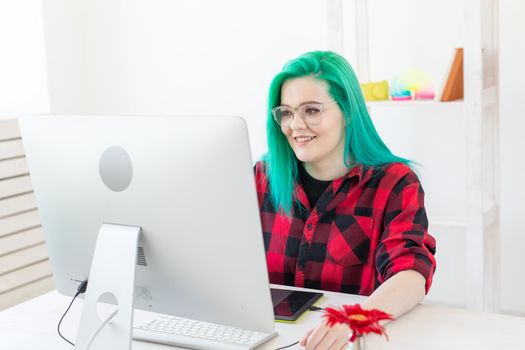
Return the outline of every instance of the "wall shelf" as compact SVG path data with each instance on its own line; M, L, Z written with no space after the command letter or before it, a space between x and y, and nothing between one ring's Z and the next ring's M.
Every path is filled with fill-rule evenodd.
M397 107L401 108L406 107L413 107L417 108L419 107L428 108L426 107L435 108L449 108L447 107L455 108L463 106L463 100L454 101L450 102L430 101L393 101L390 100L386 101L372 101L366 103L368 107Z
M372 118L385 141L394 152L415 160L421 155L427 163L427 172L422 176L428 197L430 226L443 228L441 245L438 238L438 253L443 260L438 267L435 281L440 287L434 290L439 302L461 303L467 308L495 312L499 311L499 238L499 181L498 166L499 146L498 33L498 18L499 0L466 0L437 5L447 7L442 24L432 19L423 38L414 33L410 40L416 44L410 52L408 40L392 41L392 33L398 33L406 23L425 23L424 16L429 14L424 5L405 1L400 5L408 17L404 19L389 12L393 5L387 0L355 0L351 2L328 0L329 3L339 3L344 19L330 23L344 23L341 29L352 44L342 45L353 58L357 75L363 83L374 76L370 71L374 63L379 71L378 77L390 76L382 65L390 59L399 63L403 54L416 57L444 57L444 50L464 47L464 99L450 102L428 101L380 101L366 103ZM388 27L389 16L395 19L392 32L377 32L378 24ZM384 51L378 51L372 44L385 38ZM440 42L442 32L448 38L451 42ZM439 69L431 64L428 68L438 74ZM429 44L434 39L436 48ZM427 51L435 49L430 56ZM419 63L411 60L412 65Z

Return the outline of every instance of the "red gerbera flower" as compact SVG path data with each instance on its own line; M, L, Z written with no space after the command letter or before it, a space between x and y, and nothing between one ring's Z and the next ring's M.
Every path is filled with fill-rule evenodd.
M384 335L388 340L388 337L383 326L379 325L379 321L384 320L392 320L393 316L377 309L366 310L362 309L360 305L356 304L357 305L344 305L339 308L326 307L324 316L327 320L327 325L332 326L337 323L343 323L348 325L351 329L353 333L350 339L351 343L359 336L372 332L380 335Z

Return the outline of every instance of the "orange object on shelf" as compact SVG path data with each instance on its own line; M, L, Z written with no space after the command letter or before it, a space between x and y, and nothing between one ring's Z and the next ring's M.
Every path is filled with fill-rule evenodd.
M446 81L442 90L440 101L444 102L462 99L464 96L463 69L463 48L456 48L454 54L453 60L452 60Z

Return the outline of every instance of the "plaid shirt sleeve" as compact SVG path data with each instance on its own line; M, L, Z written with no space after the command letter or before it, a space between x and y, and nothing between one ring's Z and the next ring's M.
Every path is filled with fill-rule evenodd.
M436 245L434 238L427 233L428 222L424 204L424 192L416 175L411 170L397 182L392 189L386 203L383 221L384 228L376 252L376 266L378 270L378 279L382 283L395 274L404 270L414 270L420 273L426 280L425 290L429 290L436 264L434 256Z

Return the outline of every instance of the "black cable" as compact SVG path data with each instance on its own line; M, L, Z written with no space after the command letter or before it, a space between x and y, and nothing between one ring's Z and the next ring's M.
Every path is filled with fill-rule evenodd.
M315 306L313 306L313 305L309 307L309 310L312 311L324 311L325 309L321 307Z
M313 311L322 311L326 309L322 308L323 307L313 306L313 305L309 307L308 310ZM280 347L274 350L280 350L288 348L298 344L300 342L298 341L297 341L293 343L282 347Z
M63 336L60 331L60 326L63 319L71 307L73 303L78 296L79 295L85 293L85 292L87 288L88 281L86 280L81 283L77 289L77 293L76 293L68 307L62 316L58 324L57 329L59 336L64 340L73 346L75 346L74 344ZM297 341L293 343L276 349L274 350L281 350L292 347L292 346L296 345L300 342L298 341ZM310 306L309 309L311 311L321 311L325 309L320 307L314 306Z
M73 303L78 296L79 295L85 293L85 292L87 288L87 280L83 281L77 288L77 292L74 296L71 302L62 316L58 324L57 329L59 336L68 343L72 345L72 346L76 346L74 344L63 336L60 331L60 326L62 321L67 313L71 307Z
M298 341L297 341L293 343L292 344L281 347L280 347L274 350L280 350L288 348L298 344L300 342Z

